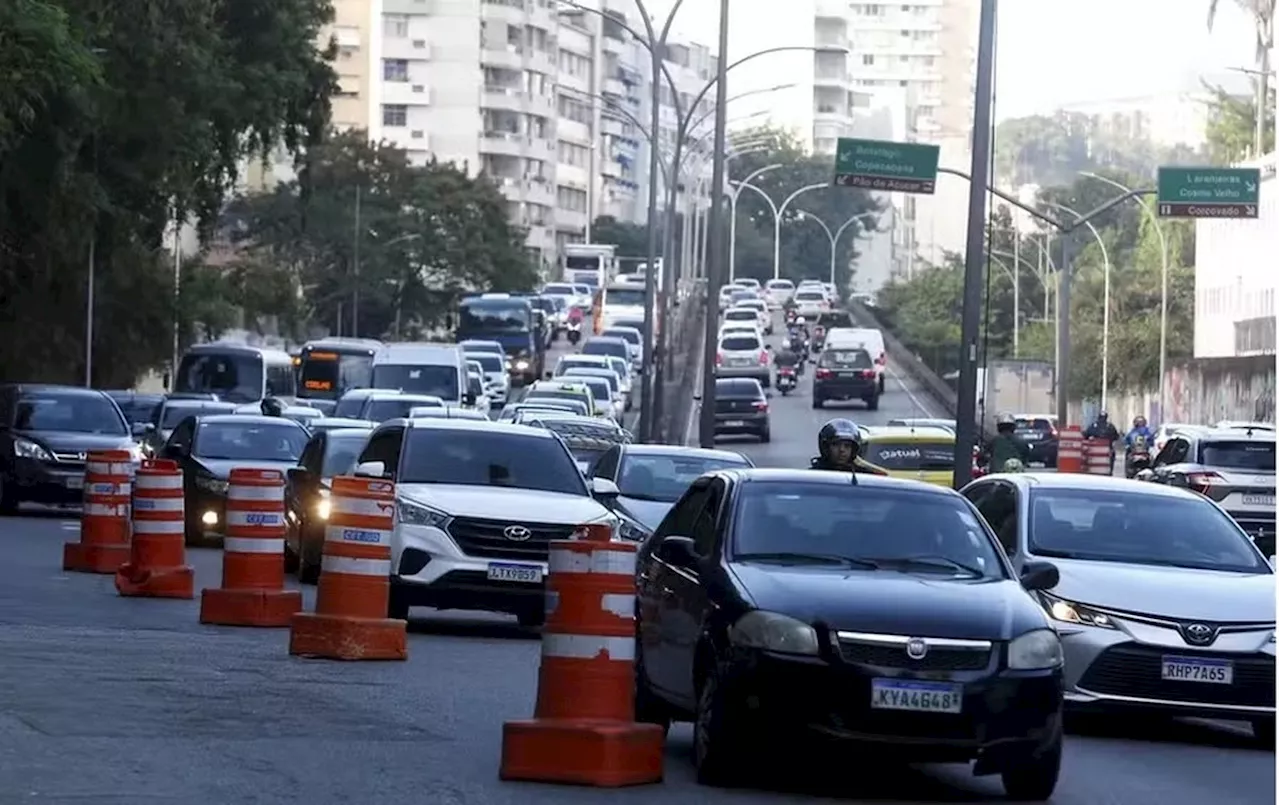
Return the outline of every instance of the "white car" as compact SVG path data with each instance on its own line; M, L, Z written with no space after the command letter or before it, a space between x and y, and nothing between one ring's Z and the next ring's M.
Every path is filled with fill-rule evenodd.
M771 310L780 310L796 291L796 287L791 280L779 278L767 281L765 285L765 293L767 304Z
M511 382L510 375L506 369L506 360L504 355L488 352L473 352L468 351L465 356L468 362L478 364L483 374L483 385L484 393L495 407L505 405L510 395Z
M620 338L626 342L631 353L633 365L638 368L644 365L644 348L642 331L636 328L615 323L601 331L597 337L607 337Z
M522 625L540 625L544 619L544 588L550 540L570 539L580 525L599 523L617 531L618 519L592 496L618 494L617 484L597 479L588 484L563 442L548 431L519 425L435 418L424 418L391 423L375 430L358 458L355 475L385 478L395 482L396 512L391 539L389 617L407 620L412 606L504 612L516 615Z
M571 367L561 377L566 380L584 382L588 382L601 379L608 383L613 409L614 419L620 423L625 412L631 408L628 398L623 392L621 379L613 369L608 367L597 368L591 367Z
M814 320L822 313L830 310L831 305L824 290L820 287L799 288L794 295L797 315Z
M468 374L468 391L473 396L474 402L468 408L478 411L488 417L492 402L485 392L485 375L479 364L473 361L469 360L467 364Z
M736 303L735 308L745 308L753 310L756 314L761 329L766 335L771 334L773 330L773 326L772 322L773 318L767 304L762 300L747 300Z
M763 334L754 322L726 322L720 328L718 332L718 338L721 339L731 334L755 335L763 340Z

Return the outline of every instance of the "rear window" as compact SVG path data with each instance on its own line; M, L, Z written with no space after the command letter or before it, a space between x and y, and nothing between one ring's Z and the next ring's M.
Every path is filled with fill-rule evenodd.
M573 286L566 284L548 284L543 288L543 293L549 295L574 295Z
M817 323L827 329L839 327L853 327L854 325L850 314L845 311L822 313L819 317Z
M1047 432L1053 430L1053 425L1052 421L1046 418L1018 418L1015 423L1016 430L1037 431Z
M753 336L745 336L733 335L725 338L721 341L721 349L728 351L754 351L762 349L759 339Z
M361 418L366 420L380 423L393 419L408 417L412 409L418 407L442 407L441 401L419 398L399 397L395 398L372 399L368 400Z
M726 312L725 316L726 320L733 321L747 321L754 322L758 320L757 312L748 308L736 308Z
M629 357L629 352L626 342L608 341L596 339L592 339L585 344L582 350L582 354L599 355L615 355L621 357Z
M820 366L827 368L860 369L874 369L874 363L865 350L854 350L834 350L823 353L820 360Z
M900 442L884 441L867 444L863 456L870 463L885 470L898 471L942 471L954 469L954 445L946 441L929 442L923 441L904 441Z
M748 379L732 379L730 380L718 380L715 387L717 398L737 398L760 399L764 398L763 390L760 384L756 381Z
M505 372L505 367L503 358L495 354L481 353L468 353L467 356L468 361L472 361L479 364L485 373L490 373Z
M795 295L796 300L804 300L821 301L825 300L825 293L820 290L814 289L799 290Z
M794 287L793 283L788 280L772 280L767 283L766 287L770 289L791 289Z
M605 337L612 337L621 339L633 345L640 345L640 334L637 332L610 329L601 334Z
M1275 442L1266 442L1240 441L1217 441L1204 443L1201 447L1200 463L1206 466L1233 469L1275 472Z

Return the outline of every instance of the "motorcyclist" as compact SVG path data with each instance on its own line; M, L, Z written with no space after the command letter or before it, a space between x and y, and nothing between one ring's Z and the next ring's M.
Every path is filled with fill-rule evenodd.
M270 417L283 417L285 406L279 399L272 397L267 397L262 400L260 404L262 415Z
M862 447L862 435L857 425L850 420L843 418L829 420L820 430L818 436L819 455L811 460L810 468L817 470L839 471L869 474L877 474L857 463Z
M1094 421L1083 434L1085 438L1100 439L1106 440L1109 446L1111 471L1114 472L1114 467L1116 456L1115 444L1122 438L1115 426L1110 422L1108 412L1100 411Z
M806 352L807 342L809 338L809 332L804 317L798 317L788 328L788 343L791 349L801 355Z
M775 367L780 369L786 367L797 368L801 361L801 357L793 350L789 344L785 343L774 353L774 363Z
M1018 471L1029 462L1030 452L1028 445L1016 437L1016 419L1011 413L1003 412L996 417L997 435L991 440L987 450L987 466L994 472L1007 472L1006 467L1018 467L1014 471ZM1017 461L1017 465L1011 465L1010 461Z
M1146 418L1140 415L1134 418L1132 428L1124 437L1124 442L1128 452L1140 444L1142 447L1149 448L1154 440L1154 434L1149 427Z

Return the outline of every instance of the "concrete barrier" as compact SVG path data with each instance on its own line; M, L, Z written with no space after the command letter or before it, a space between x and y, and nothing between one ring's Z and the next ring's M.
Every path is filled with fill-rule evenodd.
M696 407L693 397L695 391L701 388L700 365L703 345L705 305L704 286L701 282L682 288L673 320L669 353L665 367L661 409L662 415L655 435L661 443L682 445Z

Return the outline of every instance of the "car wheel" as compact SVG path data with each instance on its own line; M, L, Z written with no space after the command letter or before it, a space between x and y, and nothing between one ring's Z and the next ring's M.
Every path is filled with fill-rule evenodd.
M693 745L694 763L698 784L712 786L727 786L743 767L739 762L742 734L735 729L730 706L726 701L719 674L713 670L707 676L699 693L694 725Z
M7 515L12 515L17 513L19 504L16 488L6 482L4 477L0 475L0 514Z
M300 584L313 585L318 584L321 573L321 568L319 563L310 561L306 555L306 551L302 550L299 556L297 572L297 577Z
M388 618L396 620L409 620L410 607L407 594L399 584L392 580L390 584L388 598Z
M1277 725L1275 717L1257 719L1251 722L1254 741L1259 747L1274 750L1276 745L1277 731Z
M875 395L865 400L868 411L876 411L879 407L879 396Z
M1046 801L1051 797L1056 787L1060 771L1062 747L1062 737L1060 731L1050 746L1041 753L1027 759L1018 765L1002 772L1001 777L1006 794L1011 800L1034 802Z
M287 538L284 544L284 571L288 574L295 574L299 572L300 562L299 554L290 544Z
M759 439L761 443L769 443L771 440L771 435L770 430L767 428L759 433Z
M812 407L814 410L823 408L824 402L823 398L816 396L814 396L812 400Z
M882 395L885 391L885 381L883 375L878 379L878 393Z

